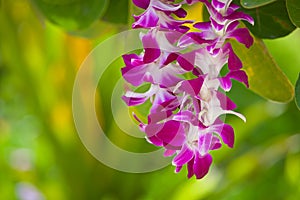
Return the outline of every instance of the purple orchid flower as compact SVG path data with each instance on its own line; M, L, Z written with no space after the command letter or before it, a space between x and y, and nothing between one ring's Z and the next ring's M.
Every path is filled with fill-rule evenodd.
M232 149L234 145L234 131L232 127L221 119L221 115L232 114L246 121L243 115L234 111L236 105L220 89L226 92L232 88L232 78L249 87L247 74L242 70L242 62L235 53L228 39L232 38L243 44L248 48L253 44L253 39L246 28L238 28L239 21L243 20L253 24L253 20L250 16L238 11L239 6L232 4L232 0L186 0L176 3L172 0L133 0L135 5L145 10L140 16L134 16L133 28L149 28L149 32L140 36L144 49L139 55L135 54L122 55L125 65L121 70L123 78L134 87L138 87L148 84L149 88L146 92L140 93L136 92L132 89L128 89L122 98L128 106L140 105L148 101L152 102L149 110L147 124L141 121L138 116L134 115L139 124L140 129L145 132L147 141L166 150L163 156L174 156L172 163L177 174L185 164L188 170L188 178L194 176L198 179L203 178L208 172L212 163L211 151L221 148L223 143ZM196 2L202 2L207 8L210 15L210 22L197 22L193 25L201 32L190 32L184 25L193 21L175 19L174 17L182 18L186 16L186 12L182 8L183 3L190 5ZM227 64L229 72L224 76L220 76L220 72Z

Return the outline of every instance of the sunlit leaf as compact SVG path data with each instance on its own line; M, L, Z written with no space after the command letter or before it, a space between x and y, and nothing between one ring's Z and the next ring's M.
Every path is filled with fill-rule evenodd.
M292 22L294 22L292 23L298 27L300 27L300 1L298 0L287 0L286 2L288 13Z
M242 61L249 78L250 89L263 97L274 101L281 102L287 102L291 101L294 95L294 90L292 85L289 80L286 76L281 70L268 51L266 47L261 39L255 38L254 44L250 49L246 49L243 45L233 40L232 43L234 50L238 56Z
M107 7L109 0L61 0L63 1L56 0L52 1L48 0L33 0L33 1L39 10L48 20L57 25L67 30L78 30L86 28L101 17L104 13Z
M300 182L299 180L300 180L300 158L299 154L296 154L290 153L286 156L285 165L285 175L290 184L293 185L298 186ZM292 138L294 139L298 139L295 137L299 136L297 135L292 136L296 138Z
M245 8L250 9L260 7L271 3L277 1L275 0L240 0L241 5Z
M296 83L295 90L295 97L296 103L300 111L300 72L299 75L298 79Z
M241 8L243 12L244 12L250 15L254 18L255 23L254 27L248 23L246 23L246 25L254 35L261 38L265 38L272 39L285 36L292 32L296 27L294 25L290 20L287 10L285 2L280 0L270 4L257 8L251 9L247 9Z

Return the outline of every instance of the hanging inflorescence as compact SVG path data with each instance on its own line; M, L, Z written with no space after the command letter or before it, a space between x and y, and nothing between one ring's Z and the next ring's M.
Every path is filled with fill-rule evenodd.
M145 33L141 33L140 38L143 44L144 50L141 54L129 54L122 56L126 66L122 70L123 78L134 87L139 87L146 84L150 85L147 91L139 93L129 89L124 94L123 99L128 106L135 106L149 102L151 103L147 118L147 122L143 122L134 114L135 119L139 122L141 130L145 132L147 140L154 145L165 148L165 156L177 155L173 158L173 163L176 167L175 171L179 172L183 165L187 164L188 178L194 175L199 179L206 175L212 163L211 150L219 149L222 145L221 140L232 149L234 142L234 129L223 121L220 116L227 114L234 114L245 121L245 116L233 111L237 106L220 90L229 91L232 86L231 78L243 83L248 87L248 79L246 74L242 69L242 63L234 52L228 38L234 38L248 48L252 45L253 39L246 28L239 28L239 20L243 20L253 24L253 20L250 16L238 11L239 7L228 0L185 0L175 4L173 0L133 0L135 5L145 10L140 16L134 16L133 28L143 28L149 30ZM200 1L205 5L210 16L210 22L195 22L188 20L177 20L185 17L187 13L182 7L183 4L192 4ZM219 75L223 66L228 66L228 73L224 76ZM197 31L190 31L186 24L192 24Z

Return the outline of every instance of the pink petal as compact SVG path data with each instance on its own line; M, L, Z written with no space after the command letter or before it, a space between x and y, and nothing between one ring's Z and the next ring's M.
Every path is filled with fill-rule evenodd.
M195 162L194 160L193 170L197 179L201 179L202 178L207 174L212 163L212 158L210 154L206 154L206 155L202 157L203 156L197 155L195 157Z
M242 70L238 70L236 71L230 71L225 77L221 78L219 78L221 87L226 91L229 91L231 89L232 85L231 79L234 79L245 84L246 87L249 87L248 78L247 74L243 71Z
M221 137L223 141L228 147L233 148L234 144L234 131L232 127L230 125L226 124L216 124L218 125L214 125L211 128L212 131L218 133Z
M177 17L182 18L186 17L187 13L184 9L181 8L175 11L174 12L174 13Z
M184 70L188 71L192 71L194 67L195 59L195 53L193 52L188 52L190 53L183 54L178 56L177 60L179 64Z
M238 28L240 29L236 29L230 32L228 35L229 38L234 38L239 42L243 44L248 48L250 48L252 45L254 41L252 36L250 34L249 30L246 28Z
M195 158L194 157L188 162L187 166L188 172L188 176L187 174L188 179L191 178L194 174L194 162Z
M223 48L225 52L227 49L228 51L228 56L229 54L228 61L228 66L229 70L237 70L242 68L242 63L240 59L238 57L234 52L230 43L226 43Z
M176 152L176 150L166 149L164 153L164 156L167 157L174 155Z
M204 80L203 76L201 76L195 79L183 81L180 87L180 90L185 92L189 94L194 97L199 95L199 93L202 87Z
M148 5L149 7L150 0L132 0L135 5L141 8L146 9L147 9Z
M163 124L162 125L162 129L157 132L156 136L164 142L165 144L170 145L175 147L177 146L181 146L184 142L185 140L185 136L184 129L179 121L170 120Z
M156 146L163 146L163 142L158 138L155 136L150 136L152 137L148 137L146 138L148 142Z
M125 80L129 83L130 83L135 86L139 86L140 85L144 82L144 78L145 74L147 71L147 67L146 65L136 66L131 66L129 65L121 69L122 75Z
M234 132L233 128L229 125L228 124L224 124L224 125L220 134L221 134L221 137L224 143L226 144L231 148L233 148L234 144Z

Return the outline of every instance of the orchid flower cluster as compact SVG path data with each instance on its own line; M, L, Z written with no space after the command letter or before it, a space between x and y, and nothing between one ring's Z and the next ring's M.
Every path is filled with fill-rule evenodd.
M222 146L222 142L232 149L234 145L234 131L232 127L224 122L221 117L226 114L233 114L245 121L245 117L239 113L235 112L236 105L222 91L229 91L232 86L231 80L234 79L248 86L248 79L246 74L242 69L242 64L227 39L234 38L248 48L252 45L253 39L247 29L239 27L239 21L243 20L253 24L253 20L250 16L238 11L239 7L230 0L186 0L176 3L172 0L132 0L135 5L145 10L140 16L134 16L135 20L132 27L147 29L146 33L141 31L140 38L144 48L143 53L122 55L125 65L122 69L123 78L135 88L141 87L146 84L150 87L144 92L137 92L132 89L128 89L122 98L128 106L135 106L151 102L151 106L148 113L147 122L143 122L139 117L134 114L140 128L146 135L146 139L155 146L163 147L165 151L164 156L170 156L175 155L172 163L175 167L176 174L182 169L183 165L187 165L188 179L195 175L197 179L201 179L207 174L212 163L211 151L218 149ZM197 2L202 2L208 10L210 17L208 22L196 22L188 20L180 20L188 14L182 7L184 3L190 5ZM228 72L224 77L219 74L224 65L228 67ZM193 24L196 31L191 31L185 24Z

